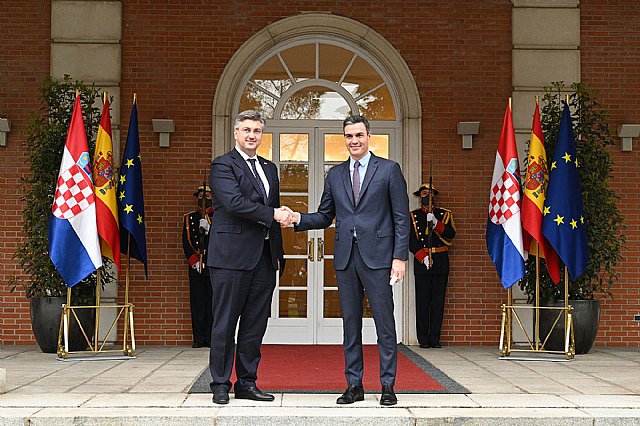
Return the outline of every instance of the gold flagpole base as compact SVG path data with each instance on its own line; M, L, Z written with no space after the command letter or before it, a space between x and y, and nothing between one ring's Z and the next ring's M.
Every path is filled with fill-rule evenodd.
M89 355L104 354L110 354L116 352L121 352L124 357L135 357L135 338L133 332L134 328L133 323L133 313L134 305L130 303L109 305L77 306L73 306L69 303L62 305L62 314L58 342L58 348L57 353L58 359L64 360L75 354ZM117 310L117 314L102 342L99 342L97 335L94 340L88 336L85 327L81 322L75 310L84 309L92 309L97 312L97 310L102 308L111 308ZM75 351L70 351L68 346L70 318L74 318L78 323L86 343L87 350ZM124 323L123 345L122 349L113 349L106 347L107 342L113 331L121 318ZM99 330L99 323L95 325L95 330ZM100 317L96 314L96 323ZM93 359L98 359L98 357L90 357ZM129 339L131 343L128 344Z
M546 307L526 305L522 305L502 304L502 321L499 348L501 358L506 359L514 353L551 354L559 355L563 353L566 359L573 359L575 356L575 342L573 326L573 308L570 304L563 307ZM559 311L552 326L546 336L542 339L532 339L521 320L519 313L527 310L533 310L534 318L534 330L539 330L539 311L546 310ZM545 346L549 338L562 317L566 315L567 318L563 342L565 347L563 351L546 349ZM520 329L523 333L526 339L526 344L524 348L514 348L511 342L512 324L513 318L515 318ZM539 359L554 361L555 359L547 357Z

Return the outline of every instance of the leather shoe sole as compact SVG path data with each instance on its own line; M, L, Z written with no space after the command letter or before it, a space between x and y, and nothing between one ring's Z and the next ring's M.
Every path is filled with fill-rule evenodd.
M251 400L256 401L270 402L275 400L274 395L268 394L263 392L256 388L245 389L247 390L235 391L235 399L247 399Z

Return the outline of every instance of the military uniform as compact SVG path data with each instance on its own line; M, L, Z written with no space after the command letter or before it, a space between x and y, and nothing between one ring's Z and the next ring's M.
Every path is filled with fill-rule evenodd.
M202 211L198 209L184 215L182 239L184 252L189 264L190 299L193 339L193 347L209 347L211 340L212 316L212 290L209 275L209 271L205 264L206 263L209 235L200 230L200 221L203 217ZM211 222L213 210L209 208L206 215L207 223Z
M445 296L449 271L449 260L448 251L456 234L452 213L447 209L435 207L432 212L438 221L430 236L427 219L428 207L424 206L411 212L410 250L414 255L415 292L416 296L416 327L418 340L421 347L440 347L440 336L444 310ZM431 247L432 266L428 269L425 264L429 251ZM429 188L428 184L424 184L413 194L419 196L420 192L425 186Z

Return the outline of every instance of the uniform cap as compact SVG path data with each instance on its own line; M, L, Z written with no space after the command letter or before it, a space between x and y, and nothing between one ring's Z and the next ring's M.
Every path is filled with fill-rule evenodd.
M422 183L420 187L412 194L419 197L422 190L427 190L431 189L435 194L435 195L439 194L439 192L435 187L431 185L427 182L428 183Z
M195 196L196 196L201 192L211 192L211 190L209 186L208 185L204 186L205 185L199 185L197 189L193 194Z

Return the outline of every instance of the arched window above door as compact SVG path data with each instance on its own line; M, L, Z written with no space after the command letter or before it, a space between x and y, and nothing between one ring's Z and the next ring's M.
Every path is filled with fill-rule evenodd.
M364 114L371 120L396 120L396 108L386 80L365 57L354 50L344 46L322 42L299 42L281 47L267 56L249 78L245 85L240 99L238 111L253 109L258 111L267 119L297 120L301 119L340 120L352 113Z

